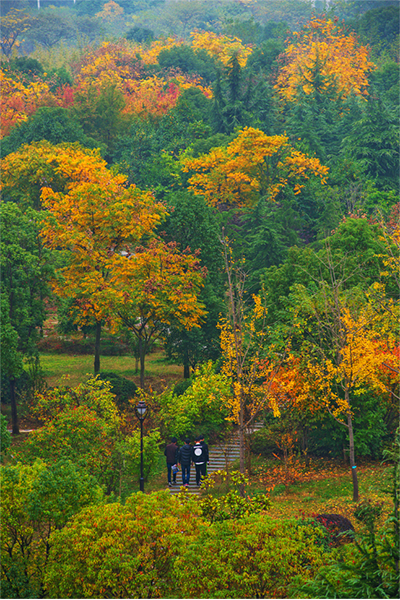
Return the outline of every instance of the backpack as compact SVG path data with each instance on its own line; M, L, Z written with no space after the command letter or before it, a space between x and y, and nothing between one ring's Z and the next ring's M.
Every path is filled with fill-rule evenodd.
M203 449L201 445L199 444L200 445L195 445L193 446L194 462L201 462L204 457L203 454Z

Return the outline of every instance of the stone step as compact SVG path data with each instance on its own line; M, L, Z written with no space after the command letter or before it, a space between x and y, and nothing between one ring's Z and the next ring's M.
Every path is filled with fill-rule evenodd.
M234 433L226 442L209 448L209 453L210 463L207 468L207 473L210 474L216 471L226 469L226 462L229 465L236 461L240 458L239 437L237 433ZM200 493L200 489L195 482L195 467L191 468L190 482L188 488L188 492L192 495L197 495ZM181 490L181 484L182 478L180 471L177 476L177 485L169 488L171 494L178 494ZM260 429L265 425L261 422L256 422L249 428L248 432L252 432Z

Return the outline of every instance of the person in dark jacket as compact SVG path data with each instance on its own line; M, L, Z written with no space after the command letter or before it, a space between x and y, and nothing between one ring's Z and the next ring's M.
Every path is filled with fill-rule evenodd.
M172 479L174 486L176 483L176 472L173 472L172 467L177 464L178 460L178 456L179 448L177 444L177 440L176 436L171 438L171 443L166 446L164 453L166 457L168 476L168 484L171 488L172 484L171 479L171 472L172 474Z
M202 434L200 436L200 442L203 447L205 450L207 458L206 466L205 475L207 475L207 465L209 465L209 450L208 445L205 441L205 436L206 435Z
M178 462L181 466L182 472L182 484L188 486L190 478L190 468L192 460L192 448L189 438L185 438L185 444L179 449L178 458Z
M208 460L208 448L201 444L201 438L202 437L198 436L193 447L192 458L196 468L196 483L199 487L201 481L206 475L206 467Z

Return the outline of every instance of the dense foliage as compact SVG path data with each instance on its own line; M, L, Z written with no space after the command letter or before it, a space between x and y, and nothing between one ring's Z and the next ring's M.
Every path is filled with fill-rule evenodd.
M362 456L381 460L394 440L398 420L399 214L399 9L397 1L212 0L2 0L1 5L1 275L1 388L3 397L1 431L3 513L2 584L8 597L233 597L286 597L299 594L324 597L398 597L398 466L392 476L393 523L377 535L378 506L364 499L354 514L365 529L349 546L332 550L322 523L269 518L269 497L245 497L245 470L251 471L250 451L280 460L285 483L295 481L302 460L307 468L311 457L344 457L351 475L354 502L359 502L357 463ZM216 443L236 430L240 446L240 473L229 480L238 486L218 499L209 481L198 505L183 492L175 499L164 493L134 494L140 470L140 428L133 409L140 398L149 406L144 426L144 480L157 471L165 440L205 435ZM65 337L94 336L94 373L77 386L62 381L48 389L40 365L39 343L49 324ZM169 360L183 366L184 383L155 390L146 381L146 358L157 343ZM141 375L135 382L101 369L102 341L130 346ZM35 420L35 429L13 449L21 409ZM249 439L248 430L258 420L264 427Z

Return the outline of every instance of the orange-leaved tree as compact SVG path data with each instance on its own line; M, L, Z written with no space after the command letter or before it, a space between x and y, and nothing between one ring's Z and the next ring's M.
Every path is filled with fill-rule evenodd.
M347 31L337 23L337 19L332 20L324 17L313 17L301 31L292 33L291 38L287 40L287 47L281 58L282 65L276 81L275 88L282 99L290 102L295 101L299 88L305 95L311 95L315 93L334 93L339 98L345 98L352 93L362 97L367 95L368 75L375 67L369 58L369 52L366 47L358 44L355 34Z
M37 76L31 81L26 80L23 76L10 71L7 67L0 68L0 84L2 91L0 98L0 113L1 137L7 136L14 126L27 120L29 116L35 113L40 106L50 103L55 103L55 99L50 92L50 86L48 82L43 81Z
M113 324L117 319L113 309L121 297L116 274L121 270L121 265L127 263L125 255L131 253L144 236L150 234L165 214L164 206L156 203L151 193L143 192L133 185L126 187L126 176L115 175L106 168L103 160L93 161L93 155L78 157L66 154L55 169L56 173L72 179L63 191L57 191L48 184L42 187L41 195L42 205L47 211L43 219L41 235L45 245L51 249L63 249L66 265L58 270L56 279L53 283L53 288L57 296L74 299L78 311L75 320L80 326L94 319L96 324L96 333L94 373L100 370L100 339L102 322ZM77 177L76 169L80 169L81 176ZM49 162L53 158L49 153ZM52 151L57 154L57 147Z
M206 314L204 307L197 297L204 282L205 272L196 253L192 254L189 248L180 252L175 242L166 243L156 237L146 247L138 246L119 263L116 270L118 281L119 301L117 312L121 321L137 337L140 357L140 385L144 387L145 355L151 341L167 333L169 326L189 330L200 325L201 318Z
M238 133L237 137L225 147L216 147L198 158L184 158L182 162L184 172L196 171L189 179L190 188L197 195L203 195L208 203L213 206L220 204L236 206L252 206L260 197L273 201L286 186L292 185L295 193L300 193L304 183L312 175L319 177L323 185L326 181L328 167L322 165L318 159L310 157L298 151L290 145L287 137L283 135L269 136L260 130L250 127L246 127Z

